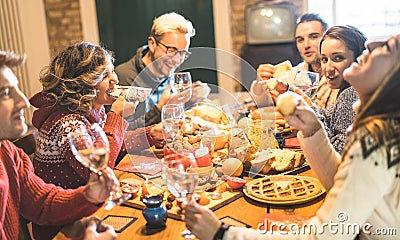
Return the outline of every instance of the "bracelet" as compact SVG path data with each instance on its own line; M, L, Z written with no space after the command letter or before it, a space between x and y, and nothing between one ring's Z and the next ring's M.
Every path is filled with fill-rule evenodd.
M311 137L312 136L320 130L322 126L320 124L317 128L313 129L313 130L310 134L306 135L304 135L304 134L303 132L303 137L306 138Z
M213 238L213 240L222 240L225 233L231 226L231 225L226 224L222 222L220 227L216 233Z

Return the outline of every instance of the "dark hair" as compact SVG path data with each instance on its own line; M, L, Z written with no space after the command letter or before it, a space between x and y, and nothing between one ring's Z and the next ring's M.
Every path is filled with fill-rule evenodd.
M319 50L321 53L321 46L323 42L327 39L331 38L339 40L343 42L347 48L353 52L354 57L353 61L355 61L358 56L360 56L365 49L365 43L367 39L361 31L355 27L348 25L342 25L340 26L333 26L328 29L324 34L320 41L319 46ZM344 81L342 87L341 85L340 91L342 91L351 85L346 81Z
M323 32L327 30L329 26L324 19L321 18L319 14L311 13L306 13L298 18L296 22L296 28L301 23L313 21L317 21L321 23Z

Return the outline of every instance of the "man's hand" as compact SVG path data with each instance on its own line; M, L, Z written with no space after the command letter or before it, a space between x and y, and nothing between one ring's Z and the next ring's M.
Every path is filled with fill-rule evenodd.
M106 169L101 172L101 174L91 173L90 177L86 185L85 194L86 199L94 204L103 203L110 195L110 191L118 191L118 181L113 172L108 166Z

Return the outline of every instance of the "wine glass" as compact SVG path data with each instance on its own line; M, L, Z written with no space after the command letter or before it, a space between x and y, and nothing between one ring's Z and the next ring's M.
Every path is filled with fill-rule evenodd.
M167 187L171 194L175 196L177 201L182 203L190 200L194 192L198 182L199 173L195 171L191 171L192 168L197 168L197 164L193 153L186 151L177 151L173 154L166 156L162 159L162 176L166 183ZM187 229L181 232L181 236L187 239L194 239L195 236Z
M180 102L188 102L190 99L192 95L192 81L190 72L176 72L178 73L174 73L174 74L170 81L171 90L174 94L178 94L180 96L176 99Z
M72 132L68 136L71 148L71 150L78 161L83 165L88 168L93 172L99 175L102 175L108 164L109 148L109 143L106 135L102 128L96 123L89 126L84 127L78 131ZM118 190L114 190L110 192L110 196L104 207L107 210L109 210L115 206L120 204L131 198L131 194L121 194Z
M308 71L299 70L296 74L294 80L294 85L298 88L302 90L303 92L309 96L313 96L312 95L318 87L319 83L319 73L312 72Z
M162 125L162 129L164 137L164 138L167 142L171 142L179 135L180 129L180 124L182 120L184 112L183 104L167 104L162 107L161 115Z

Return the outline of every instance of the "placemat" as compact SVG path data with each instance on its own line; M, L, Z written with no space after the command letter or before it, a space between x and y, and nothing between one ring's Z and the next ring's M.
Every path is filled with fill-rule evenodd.
M133 173L139 173L149 175L155 175L161 172L161 166L160 159L153 157L141 156L137 156L129 155L130 159L130 161L122 162L121 163L117 165L116 169L118 170L125 171Z
M120 233L126 229L128 227L139 218L136 217L126 216L111 215L107 215L103 220L103 223L110 225L114 228L116 233Z
M296 137L292 137L294 138L286 138L285 141L285 147L288 148L300 148L300 146L299 139Z

